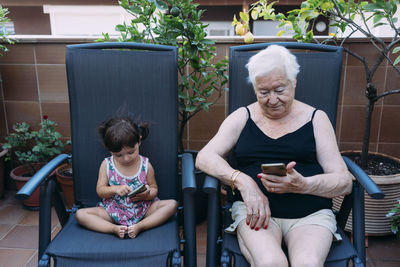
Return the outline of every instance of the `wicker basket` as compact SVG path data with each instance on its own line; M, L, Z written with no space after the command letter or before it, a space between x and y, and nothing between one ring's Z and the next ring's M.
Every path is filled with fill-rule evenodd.
M365 232L371 236L380 236L393 234L391 230L391 218L387 218L386 215L398 202L400 198L400 174L394 174L396 175L380 176L369 175L386 196L382 199L373 199L365 192ZM338 210L343 200L343 197L338 197L333 199L333 209ZM346 224L345 230L351 232L352 228L352 215L351 212L349 218ZM387 157L400 163L400 159L379 153L370 153ZM346 155L347 151L342 153L342 155Z

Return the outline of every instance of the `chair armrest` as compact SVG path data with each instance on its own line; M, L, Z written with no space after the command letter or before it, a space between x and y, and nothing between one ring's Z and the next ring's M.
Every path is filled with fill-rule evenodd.
M57 157L53 159L39 170L35 174L17 193L16 196L17 199L25 200L29 198L37 187L46 179L51 172L52 172L67 159L71 158L71 156L66 154L61 154L57 156Z
M345 156L343 156L343 158L349 170L353 175L356 179L366 191L368 195L375 199L380 199L384 198L384 194L379 188L373 180L355 163Z
M217 190L219 186L220 181L214 177L210 176L206 176L206 178L203 187L203 191L207 193L208 194L217 193Z
M188 153L184 153L182 156L182 179L183 201L184 237L185 241L184 244L184 248L185 266L196 266L196 260L197 262L196 253L196 215L195 198L196 186L195 173L194 162L192 154Z
M194 171L194 162L192 154L188 153L184 153L182 156L182 190L187 192L194 193L197 189Z
M218 264L220 260L218 256L220 248L219 240L220 240L222 231L221 226L221 206L220 185L220 181L214 177L210 176L206 176L203 186L203 191L208 194L208 211L207 218L208 216L207 227L207 247L206 266L213 267L219 266Z

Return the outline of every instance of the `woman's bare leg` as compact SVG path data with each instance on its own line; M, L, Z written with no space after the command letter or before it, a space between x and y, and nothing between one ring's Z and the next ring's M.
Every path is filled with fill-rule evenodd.
M128 227L128 233L129 237L134 238L141 232L148 229L153 228L160 225L166 221L176 212L178 204L175 200L159 200L161 201L156 201L152 203L142 220L136 224L132 225Z
M320 266L324 266L324 263L330 249L332 241L332 234L330 230L325 227L318 225L303 225L293 229L286 235L285 239L288 249L290 262L292 267L305 266L311 266L315 267Z
M288 266L288 262L284 253L281 248L281 232L277 225L271 222L269 224L267 230L261 229L257 231L253 230L246 224L245 219L238 224L237 233L240 250L252 267L263 266L269 266L273 267Z
M104 233L111 233L116 235L121 238L124 238L125 233L126 233L128 228L127 226L114 224L111 218L107 212L103 207L95 207L91 208L87 208L79 209L76 213L76 219L79 224L91 230Z

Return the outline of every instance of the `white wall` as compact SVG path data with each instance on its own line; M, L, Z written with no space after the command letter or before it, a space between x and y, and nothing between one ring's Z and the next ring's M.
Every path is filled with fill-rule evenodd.
M119 6L79 6L43 5L44 13L48 13L50 16L51 29L52 35L62 35L67 36L76 35L95 36L100 35L103 33L108 33L111 35L120 35L115 30L115 26L124 22L130 22L131 18L130 14L121 7Z

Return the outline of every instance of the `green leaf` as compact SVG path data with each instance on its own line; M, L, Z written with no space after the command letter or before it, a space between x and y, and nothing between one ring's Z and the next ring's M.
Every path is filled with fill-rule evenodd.
M394 48L392 53L396 53L400 52L400 46Z
M330 10L330 9L334 8L334 5L331 1L327 2L329 1L322 3L321 5L321 9L324 11Z
M249 20L249 14L244 12L240 12L240 15L239 13L241 20L242 20L246 22L250 21Z
M210 39L203 39L201 42L202 44L213 45L216 43L212 40Z
M251 16L253 20L257 20L258 18L259 13L257 9L253 9L251 12Z
M136 14L140 14L142 11L143 10L139 7L134 5L130 5L128 9L133 13Z
M118 31L122 32L126 30L126 25L123 25L119 24L115 26L115 30Z
M375 28L383 25L387 25L387 23L382 22L380 23L374 24L373 27Z
M192 105L188 105L190 106L186 106L185 111L190 112L192 112L196 110L196 106Z
M367 4L362 7L364 10L372 12L381 8L377 5L375 4Z
M178 97L183 99L187 99L188 98L186 93L184 91L180 90L178 92Z
M281 36L287 31L283 30L279 30L281 31L278 31L277 36Z
M381 20L384 16L380 14L376 14L373 18L373 23L376 24Z
M397 65L400 61L400 56L398 56L394 62L393 65Z
M235 13L234 15L232 23L232 26L234 26L238 24L239 22L237 19Z

